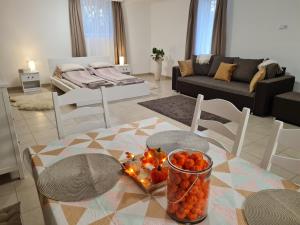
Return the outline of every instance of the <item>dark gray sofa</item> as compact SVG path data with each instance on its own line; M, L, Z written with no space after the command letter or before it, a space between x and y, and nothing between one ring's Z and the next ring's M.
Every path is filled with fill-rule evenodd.
M227 82L213 79L213 77L206 74L197 74L190 76L182 77L178 66L174 66L172 74L172 89L189 96L195 97L199 94L204 95L205 99L210 99L219 98L227 100L231 102L240 109L248 106L255 115L262 116L270 115L272 108L272 104L274 96L283 93L291 91L294 85L295 77L290 75L283 75L276 77L263 80L257 83L256 92L250 93L249 90L249 84L246 80L245 82L234 80ZM201 73L207 73L210 68L205 68ZM237 78L238 74L234 74Z

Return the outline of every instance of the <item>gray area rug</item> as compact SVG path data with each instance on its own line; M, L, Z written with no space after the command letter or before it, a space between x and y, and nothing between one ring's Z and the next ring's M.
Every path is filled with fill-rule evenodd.
M174 95L176 96L172 96L153 100L137 103L147 108L164 115L184 124L188 126L191 126L192 121L195 107L196 103L196 99L182 95ZM210 120L214 120L218 121L222 123L227 123L230 121L228 120L213 114L205 112L201 112L201 119ZM206 129L202 127L199 127L200 132L201 131Z
M120 164L117 160L110 156L102 154L81 154L62 159L44 170L40 175L38 179L37 185L39 192L48 198L60 201L69 202L85 200L101 195L112 188L117 182L121 176L122 169Z

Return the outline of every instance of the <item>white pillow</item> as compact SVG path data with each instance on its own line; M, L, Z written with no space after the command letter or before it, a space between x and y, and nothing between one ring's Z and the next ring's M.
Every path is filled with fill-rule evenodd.
M209 64L209 62L211 58L212 55L210 54L200 54L202 55L198 55L196 59L196 63L203 64Z
M73 71L80 70L85 70L85 67L81 65L77 64L73 64L71 63L69 64L63 64L56 66L63 72Z
M110 63L104 62L95 62L91 63L88 65L94 68L103 68L108 67L112 67L114 66Z
M266 59L268 60L265 60L261 63L258 65L258 69L260 69L274 63L277 64L278 64L278 62L274 60L270 59Z

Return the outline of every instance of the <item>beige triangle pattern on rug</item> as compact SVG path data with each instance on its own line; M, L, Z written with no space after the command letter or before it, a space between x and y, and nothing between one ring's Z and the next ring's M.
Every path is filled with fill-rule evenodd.
M162 190L157 190L151 193L151 195L155 197L159 197L166 196L167 191L166 193L166 191L168 190L164 189Z
M111 213L113 214L110 214L96 221L89 224L90 225L110 225L113 223L111 223L113 218L115 214L116 213Z
M37 155L36 155L32 157L32 162L34 166L39 167L43 167L43 164L39 156Z
M116 136L117 135L111 135L103 137L96 139L99 140L112 141L113 141Z
M88 148L103 149L103 147L100 143L96 141L92 141L88 146Z
M227 161L223 163L213 168L213 169L215 172L219 172L230 173L230 171L228 161Z
M120 210L127 207L140 201L148 197L149 196L145 194L131 193L125 192L122 197L122 199L119 204L117 208L117 210Z
M139 123L138 122L134 122L129 125L133 126L134 128L138 128L139 127Z
M85 211L87 209L85 208L76 206L66 205L61 205L63 212L68 223L68 225L76 225Z
M47 147L47 145L35 145L37 146L32 146L31 149L36 153L38 153Z
M152 197L150 200L147 211L145 216L148 217L164 219L164 218L168 218L168 216L165 209Z
M236 157L235 155L229 152L226 152L226 156L228 161Z
M156 127L155 123L154 125L151 125L140 128L142 129L155 129Z
M39 153L42 155L48 155L57 156L58 155L66 149L67 148L61 148L57 149L45 152Z
M118 132L119 133L121 133L131 131L137 129L135 128L120 128Z
M159 118L158 118L156 122L156 124L158 124L166 121L163 120L165 119Z
M108 154L112 154L110 155L112 156L116 159L119 160L121 156L123 153L123 151L119 150L106 150L110 153Z
M91 141L88 139L75 139L68 145L70 146L79 144Z
M283 186L285 189L294 190L298 190L300 187L300 186L299 186L288 180L283 180L281 181Z
M85 134L90 137L90 138L94 140L95 138L96 140L96 136L97 137L99 133L97 132L90 132Z
M239 225L248 225L248 223L247 223L245 218L244 216L243 209L236 209L236 213L238 224Z
M144 136L150 136L148 134L143 131L139 129L138 129L135 134L135 135Z
M238 193L245 197L245 198L254 193L254 192L243 190L239 189L235 189Z
M214 186L224 187L227 188L231 188L230 186L219 179L213 175L212 175L210 179L211 179L211 183L210 184Z

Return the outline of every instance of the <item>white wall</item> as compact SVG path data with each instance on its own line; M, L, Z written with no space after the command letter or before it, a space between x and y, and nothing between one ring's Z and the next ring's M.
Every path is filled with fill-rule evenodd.
M150 72L150 1L140 0L124 0L123 3L123 9L125 25L126 29L127 47L128 60L131 65L132 71L133 74L148 73Z
M178 64L177 61L184 59L187 27L190 0L154 0L151 4L151 52L152 47L163 48L166 54L165 56L165 60L163 63L163 69L162 74L167 76L171 76L172 66ZM155 67L153 62L151 60L151 71L153 72Z
M227 55L234 56L239 56L249 58L257 58L268 57L276 60L283 66L287 67L288 72L296 76L296 80L300 82L300 65L299 61L300 57L300 31L299 27L300 17L300 0L250 0L229 0L228 25ZM288 25L287 30L279 30L279 25Z
M48 58L62 58L71 56L71 51L68 6L68 0L10 0L8 1L1 1L0 6L0 28L1 32L0 39L0 73L1 79L9 83L10 86L19 86L18 69L25 68L27 59L34 59L37 63L37 69L40 71L42 83L49 83L48 63L47 62Z
M0 27L1 31L0 40L0 77L12 86L19 86L18 69L26 65L26 60L31 59L37 60L37 68L40 72L43 84L49 82L47 58L63 58L71 56L71 51L68 6L68 0L10 0L0 2ZM300 66L298 62L300 54L300 31L299 26L300 16L298 12L300 8L300 0L229 0L227 51L227 55L238 56L249 58L269 57L278 60L282 65L287 67L289 72L297 76L297 79L300 83ZM166 55L163 65L163 74L170 77L172 65L177 65L177 61L184 58L189 4L190 0L124 0L123 4L128 50L128 58L134 74L143 73L154 71L154 65L150 57L152 47L164 48ZM288 29L279 31L279 25L288 25Z

